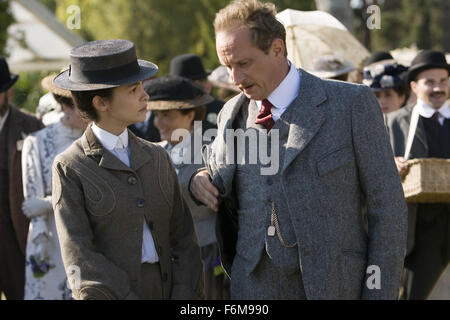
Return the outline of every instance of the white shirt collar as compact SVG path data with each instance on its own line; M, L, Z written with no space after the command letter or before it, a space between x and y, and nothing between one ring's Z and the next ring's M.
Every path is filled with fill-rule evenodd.
M0 116L0 132L1 132L8 117L9 113L9 108L8 108L4 116Z
M99 140L106 149L110 151L115 148L119 143L119 147L122 146L125 148L129 147L128 146L129 139L128 138L128 132L127 128L118 136L115 135L99 127L94 123L92 125L92 130L94 134Z
M423 101L419 99L417 101L417 105L419 112L420 115L426 118L431 118L434 114L437 111L446 119L450 119L450 106L447 100L438 110L437 108L437 110Z
M299 92L301 76L297 69L295 67L293 63L288 60L289 66L290 64L290 69L287 75L279 85L267 98L274 106L274 108L281 109L286 109L292 102L297 96ZM256 101L259 108L261 107L261 101Z

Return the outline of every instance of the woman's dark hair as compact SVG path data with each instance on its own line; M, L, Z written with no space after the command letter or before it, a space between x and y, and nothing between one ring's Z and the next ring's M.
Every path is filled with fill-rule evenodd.
M56 101L57 102L61 105L63 105L63 104L71 108L72 110L74 107L74 103L72 98L65 97L54 93L52 93L53 96Z
M201 121L205 120L206 112L206 106L199 106L199 107L187 109L179 109L180 112L185 115L192 111L194 111L195 112L193 121Z
M79 109L81 116L85 119L89 121L94 121L98 120L98 115L96 110L93 105L93 99L95 96L99 96L104 99L111 100L113 96L113 92L114 88L107 88L109 89L104 89L88 91L72 91L72 94L75 106Z

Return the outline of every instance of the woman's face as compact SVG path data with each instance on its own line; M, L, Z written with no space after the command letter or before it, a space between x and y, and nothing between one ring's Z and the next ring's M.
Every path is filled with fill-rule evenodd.
M103 99L98 96L94 97L94 105L97 103L96 109L99 116L98 124L104 129L118 135L129 125L138 122L142 122L146 119L148 95L142 87L142 81L128 85L124 85L114 88L112 96L110 99Z
M154 125L159 131L162 140L166 140L174 145L180 142L179 137L184 135L181 131L179 135L178 132L174 135L173 134L176 129L184 129L187 134L191 129L193 120L196 112L192 110L186 114L185 114L178 110L166 110L162 111L158 110L154 110Z
M374 93L379 103L383 113L388 113L394 111L398 109L402 106L405 101L405 95L400 95L393 89L387 89L382 91L374 92Z

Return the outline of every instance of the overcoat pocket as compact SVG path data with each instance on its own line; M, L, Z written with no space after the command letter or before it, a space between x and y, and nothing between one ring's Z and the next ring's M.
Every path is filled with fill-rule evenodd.
M338 169L347 164L351 162L352 156L353 151L351 147L344 147L327 154L317 162L317 169L319 176L323 176L333 171Z

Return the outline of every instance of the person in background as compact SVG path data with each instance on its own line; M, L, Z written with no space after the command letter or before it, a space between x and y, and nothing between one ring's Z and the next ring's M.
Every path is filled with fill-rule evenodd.
M52 187L52 164L56 155L64 151L77 139L81 136L87 124L81 117L77 109L74 105L70 91L65 90L55 87L52 82L56 74L45 77L41 82L42 86L50 92L59 106L54 110L61 110L63 116L56 122L28 136L24 141L22 156L22 174L24 198L22 209L25 216L31 220L28 236L26 252L25 283L25 300L66 300L71 299L71 293L67 285L67 279L61 255L61 251L57 234L51 199Z
M206 94L211 94L212 85L208 80L208 76L210 72L205 71L202 61L199 56L191 53L188 53L177 56L171 60L170 67L170 75L188 78L198 85L204 90ZM224 102L220 100L215 99L206 105L206 114L205 119L207 123L204 123L204 131L211 128L217 128L217 116L224 104Z
M13 86L18 79L18 75L10 73L6 58L0 57L0 293L4 294L8 300L22 300L24 296L25 272L25 251L29 220L23 214L21 207L23 200L23 192L21 168L21 155L23 144L23 139L29 134L42 128L43 124L36 117L18 109L10 103L13 95Z
M305 70L316 76L323 79L328 79L344 81L348 80L349 73L357 69L348 62L341 59L333 55L327 55L316 58L313 62L313 65L311 69L307 69Z
M147 110L148 97L141 82L157 73L158 67L151 62L137 59L134 43L126 40L99 40L85 43L71 50L71 71L59 74L52 82L58 87L71 91L75 104L84 117L91 121L81 138L54 159L52 198L57 230L64 264L71 284L72 294L76 300L94 299L203 299L203 285L202 262L190 211L181 194L177 176L168 154L162 147L135 136L127 128L130 124L144 121Z
M221 266L219 248L216 237L215 227L216 221L216 213L207 207L198 205L191 199L188 189L190 177L200 168L204 166L201 156L196 164L195 156L201 154L201 143L206 141L201 139L199 145L195 145L195 135L202 136L201 126L194 126L194 121L201 125L206 109L206 105L214 99L186 78L174 76L164 76L153 81L145 88L149 98L148 108L155 114L154 126L158 129L163 140L160 144L168 152L176 170L183 195L188 205L192 215L195 229L201 250L205 279L205 299L228 299L226 277Z
M217 88L218 96L220 99L226 102L240 92L241 92L239 88L232 83L229 73L226 67L221 65L212 71L208 78L209 82L215 87Z
M449 95L449 78L450 66L447 62L443 53L435 50L425 50L417 54L413 60L407 74L407 82L417 97L417 104L409 105L394 112L387 114L387 126L398 172L402 180L408 172L408 165L403 157L405 153L412 113L414 109L418 109L419 117L410 152L409 159L420 158L450 158L450 105L448 101ZM410 284L405 293L405 299L426 299L450 262L450 203L408 203L408 228L407 255L405 259L405 268L410 271Z
M363 83L371 88L377 98L383 113L386 114L399 109L405 105L408 99L408 90L406 82L406 77L408 68L398 63L394 60L381 60L365 67L363 71L364 73L364 78Z

